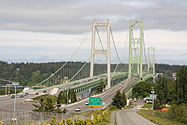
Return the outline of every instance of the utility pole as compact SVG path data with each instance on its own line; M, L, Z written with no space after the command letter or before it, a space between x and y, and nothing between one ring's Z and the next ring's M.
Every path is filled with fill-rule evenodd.
M153 99L152 105L152 109L154 109L154 97L155 91L153 86L151 90L152 96L152 101Z
M14 100L13 111L14 111L12 120L15 121L16 121L16 125L19 123L17 123L16 112L16 81L15 83L9 80L0 79L0 81L4 81L10 83L8 84L10 88L10 84L11 84L14 86L15 90L15 96Z
M111 50L110 45L111 47L110 42L110 24L108 19L107 22L101 23L102 22L97 22L94 20L92 27L92 31L91 52L90 68L90 77L93 77L94 75L94 69L95 57L97 54L101 54L106 56L107 64L107 82L106 89L109 89L111 86ZM107 45L105 48L104 46L102 50L97 49L96 46L96 31L98 31L97 28L105 28L105 29L107 36L106 40L107 44Z

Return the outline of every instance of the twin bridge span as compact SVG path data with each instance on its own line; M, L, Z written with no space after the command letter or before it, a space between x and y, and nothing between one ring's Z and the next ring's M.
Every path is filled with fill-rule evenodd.
M155 71L155 48L151 47L148 48L148 52L146 53L145 43L144 41L143 22L137 21L130 23L129 27L128 40L129 44L128 49L128 65L122 62L116 46L111 26L109 21L105 22L97 22L94 20L92 25L91 32L91 53L88 62L83 63L77 67L75 72L74 70L69 77L65 74L64 75L64 70L66 70L66 73L71 70L71 66L70 66L68 61L65 63L55 72L34 87L43 87L34 91L42 92L43 90L47 90L47 93L54 95L58 95L61 92L66 93L70 90L73 90L77 95L80 99L90 96L92 90L97 87L104 83L106 84L105 88L102 94L106 95L110 95L110 93L114 93L118 90L122 91L123 90L128 91L134 85L138 82L142 80L146 80L154 77ZM104 73L100 70L102 70L101 65L95 63L96 55L103 55L106 60L106 64L102 64L106 68ZM114 47L114 48L118 63L114 65L111 61L112 58L111 53L111 48ZM103 29L102 33L107 35L103 38L100 34L100 29ZM77 77L81 74L83 74L82 77ZM114 96L112 95L109 97L111 98ZM79 50L77 49L74 54ZM71 60L72 56L68 59ZM96 71L97 68L100 72ZM100 49L98 46L99 43ZM113 90L115 87L115 91Z

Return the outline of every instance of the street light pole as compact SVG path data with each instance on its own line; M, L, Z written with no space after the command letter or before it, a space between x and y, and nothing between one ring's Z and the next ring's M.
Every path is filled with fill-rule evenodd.
M12 81L13 86L14 84L15 89L15 93L14 104L14 115L13 115L15 119L16 106L16 86Z
M15 88L15 92L14 105L13 109L14 111L13 115L13 119L17 121L15 114L16 110L16 85L14 84L15 83L9 80L0 79L0 81L3 81L13 84L14 88ZM17 125L17 122L16 123Z
M154 92L154 87L152 87L151 94L152 92L153 100L152 105L152 109L154 109L154 96L155 90Z

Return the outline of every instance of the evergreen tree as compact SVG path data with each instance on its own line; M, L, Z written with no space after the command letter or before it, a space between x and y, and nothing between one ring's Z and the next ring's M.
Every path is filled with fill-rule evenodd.
M159 100L161 104L166 104L168 102L169 92L168 86L169 82L165 77L160 77L158 81L157 92L156 91Z
M122 106L124 107L125 106L127 102L125 92L123 92L122 95Z
M60 92L57 98L57 104L64 104L65 103L64 100L63 94L64 93Z
M113 99L112 105L115 106L120 109L124 107L126 104L126 100L125 93L121 94L120 90L119 92L118 90L117 92Z
M176 94L177 96L176 101L178 104L187 103L187 67L185 66L181 68L177 73L176 88Z
M52 112L55 110L55 107L53 102L51 98L47 98L45 107L45 111Z

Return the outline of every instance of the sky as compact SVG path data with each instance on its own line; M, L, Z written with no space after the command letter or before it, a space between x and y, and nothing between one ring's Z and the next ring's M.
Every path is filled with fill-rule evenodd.
M121 58L124 62L128 60L128 29L129 23L138 20L144 22L144 38L146 47L156 47L156 63L177 64L187 64L187 0L0 0L0 60L10 62L55 62L72 60L81 61L85 61L89 60L91 41L91 35L90 31L94 19L98 22L105 22L109 19L117 48ZM112 59L115 63L116 57L113 47L112 50ZM104 60L102 56L95 59L99 62ZM105 38L103 34L103 42Z

